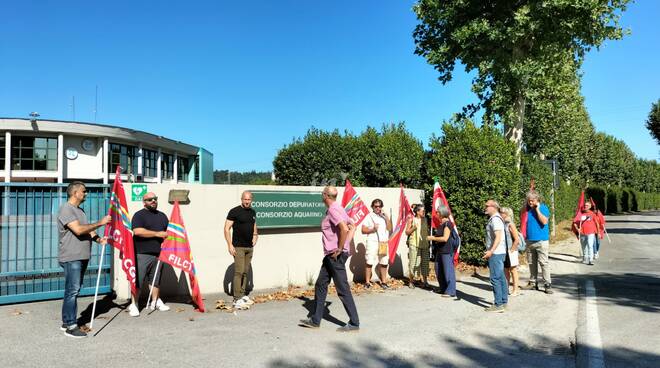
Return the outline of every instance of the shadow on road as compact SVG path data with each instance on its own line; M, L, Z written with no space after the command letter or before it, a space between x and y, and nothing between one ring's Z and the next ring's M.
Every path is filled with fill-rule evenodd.
M412 368L420 366L438 367L562 367L574 365L575 357L574 346L568 341L558 341L538 335L516 338L505 338L480 334L475 341L467 342L459 338L439 337L437 342L428 342L429 352L408 357L400 352L387 348L387 343L360 343L356 344L340 343L333 343L330 355L335 357L332 362L323 362L312 355L275 359L269 362L269 367L286 368L309 367L356 367L360 368L383 367ZM609 352L608 357L613 364L615 361L628 362L629 366L642 367L657 367L660 355L641 352L631 349L618 347ZM451 351L453 356L449 357L434 352L434 345L442 345L444 351Z
M649 235L660 235L660 228L651 229L629 228L608 228L607 231L610 234L628 234Z
M651 313L660 313L660 277L652 274L645 274L627 273L623 274L593 273L595 274L566 275L558 276L553 279L553 287L578 298L579 296L576 286L576 282L581 284L587 280L592 280L595 284L599 303L635 308L641 311Z

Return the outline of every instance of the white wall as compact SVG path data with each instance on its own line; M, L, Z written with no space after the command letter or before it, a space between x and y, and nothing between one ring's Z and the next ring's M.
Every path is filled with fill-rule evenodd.
M147 184L148 190L156 193L160 200L159 209L170 217L172 206L167 201L169 189L190 189L190 204L181 206L181 212L190 240L193 257L198 274L200 287L203 294L223 292L226 285L225 276L228 269L233 263L233 258L229 255L223 233L223 228L226 216L230 209L240 204L240 194L245 190L315 191L322 192L321 187L216 185L184 184ZM305 285L309 279L315 280L318 273L323 255L320 228L308 228L277 230L260 230L259 240L255 248L252 262L254 289L285 287L290 284ZM399 206L399 188L355 188L367 206L377 197L384 201L384 211L388 214L392 212L395 222ZM359 254L346 261L349 280L354 281L353 272L357 273L356 281L363 281L364 255L363 243L366 237L358 232L353 240ZM129 298L128 285L118 258L118 252L115 252L114 273L114 288L120 297ZM404 233L397 253L402 257L392 268L392 272L400 276L407 272L407 250ZM410 204L423 201L423 190L406 189L405 192ZM125 183L129 212L132 215L143 206L141 202L132 202L130 197L131 185ZM163 281L171 284L176 281L167 277ZM162 288L165 293L170 286L164 284ZM343 188L338 188L341 200Z
M64 152L70 147L75 148L78 152L77 158L73 160L64 157L64 170L63 177L66 179L103 179L103 161L102 152L103 140L99 138L76 136L64 136ZM82 147L82 140L89 139L95 143L94 148L90 151L85 151Z

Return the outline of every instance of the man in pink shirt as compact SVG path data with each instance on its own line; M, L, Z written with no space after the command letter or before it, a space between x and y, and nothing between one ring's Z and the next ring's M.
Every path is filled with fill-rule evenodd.
M340 332L359 332L359 318L347 278L345 264L349 256L349 245L355 229L344 209L337 201L337 189L332 186L326 186L322 193L323 200L327 208L326 215L321 222L322 240L324 255L320 272L315 285L315 311L311 317L300 321L299 326L310 328L319 328L325 309L325 302L330 281L333 280L339 297L349 317L349 322L336 330Z

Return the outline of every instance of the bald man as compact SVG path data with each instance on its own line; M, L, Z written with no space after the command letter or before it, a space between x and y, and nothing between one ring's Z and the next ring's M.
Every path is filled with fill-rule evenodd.
M153 282L154 287L151 293L151 301L149 308L167 312L170 308L159 298L160 286L160 280L162 273L162 269L170 266L162 263L156 275L156 268L161 249L161 244L167 236L168 217L162 212L158 210L158 198L155 193L149 192L143 196L143 202L144 208L134 214L132 221L133 238L137 261L136 267L138 276L136 280L139 290L145 283L150 287ZM140 316L137 301L135 299L129 307L129 314L134 317Z
M244 191L241 196L241 204L231 209L227 216L224 228L224 233L228 248L228 252L234 257L234 275L232 284L233 294L233 307L236 309L248 309L254 302L247 296L246 291L248 283L248 276L251 266L251 261L253 254L253 249L257 242L258 236L256 221L256 213L252 206L252 201L253 197L251 191Z
M322 193L323 202L328 209L321 223L323 249L324 255L320 272L315 285L315 311L311 317L300 321L299 326L315 329L319 328L325 309L325 302L329 285L331 278L334 283L339 297L349 317L349 322L336 330L340 332L359 332L359 318L347 278L345 264L349 256L349 247L355 228L343 207L337 201L337 189L332 186L326 186Z

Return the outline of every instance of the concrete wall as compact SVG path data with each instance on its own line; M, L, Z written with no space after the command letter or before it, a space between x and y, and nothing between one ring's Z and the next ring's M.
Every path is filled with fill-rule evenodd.
M233 259L228 252L223 233L225 218L230 209L240 204L240 194L245 190L318 191L320 196L323 187L216 185L183 184L148 184L148 190L156 193L160 200L159 209L170 217L172 206L167 201L169 189L190 189L190 204L181 206L181 212L188 232L202 294L227 292L233 273ZM316 280L323 254L322 249L320 227L292 229L262 229L254 252L252 277L254 289L285 287L289 285L303 285ZM392 213L396 222L399 205L399 188L355 188L367 206L377 197L383 200L385 213ZM353 256L346 262L350 281L363 281L365 236L358 231L354 239ZM167 270L163 271L162 289L164 294L182 295L187 293L187 282L177 279L178 271ZM114 273L114 288L121 298L129 298L127 281L119 263L118 252L115 252ZM404 235L401 239L397 259L390 272L398 277L407 273L407 249ZM405 193L410 203L423 202L423 191L407 189ZM142 208L142 202L130 202L130 184L125 184L130 215ZM339 200L344 188L339 188Z

